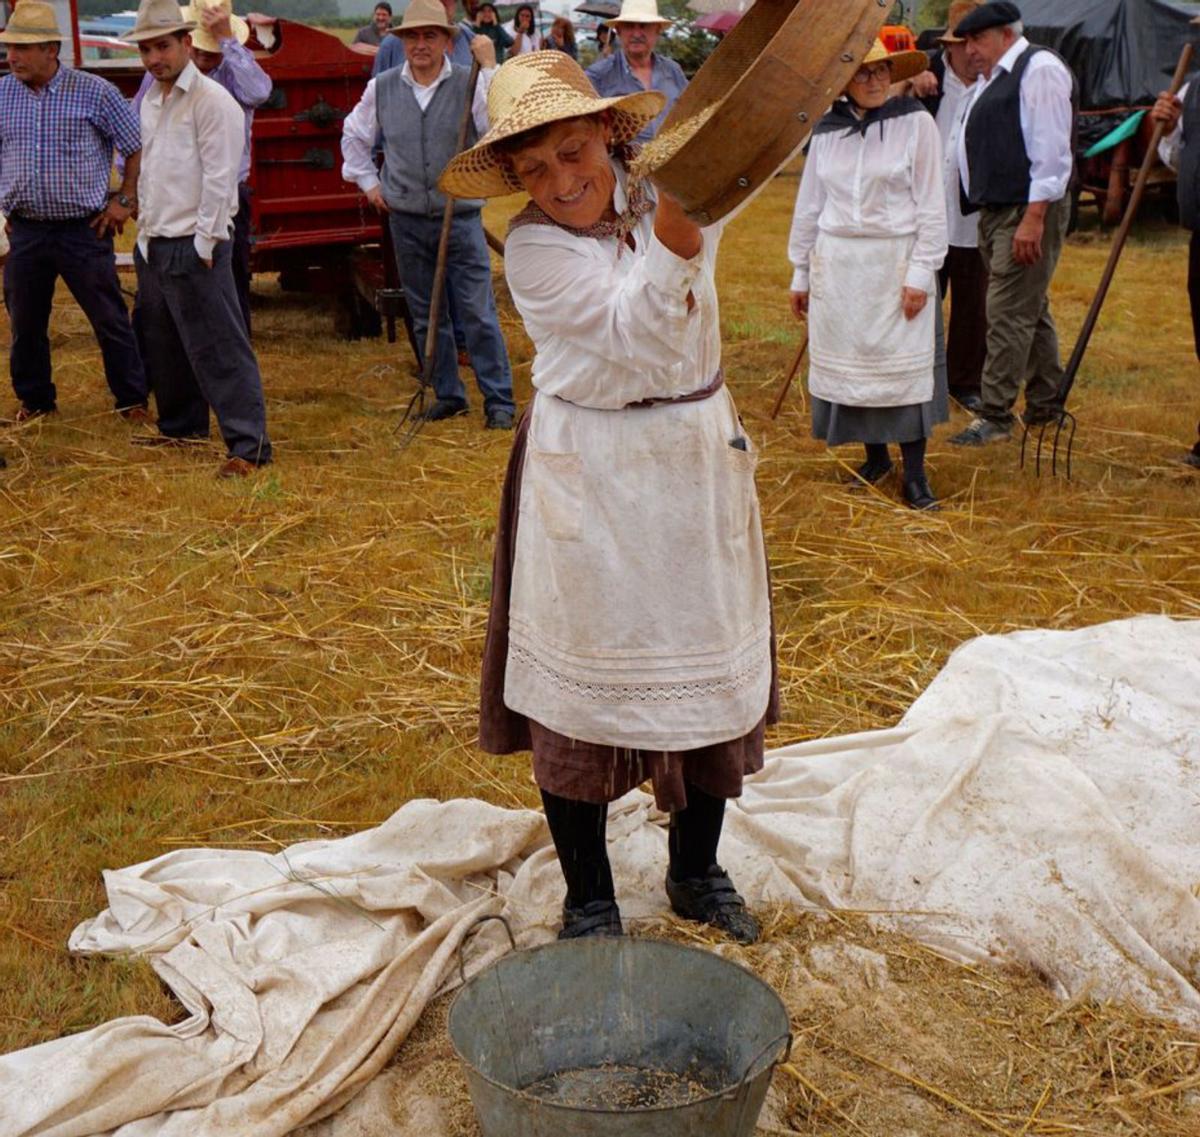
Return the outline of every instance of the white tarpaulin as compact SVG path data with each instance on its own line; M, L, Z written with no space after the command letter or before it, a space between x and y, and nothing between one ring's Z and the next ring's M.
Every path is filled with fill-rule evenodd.
M1200 1027L1200 776L1200 623L1148 617L1071 632L1034 631L977 639L961 647L896 729L802 745L775 752L728 814L721 858L753 905L776 902L887 911L914 936L968 959L1001 954L1037 968L1066 993L1126 999ZM551 935L563 887L542 817L472 801L408 803L380 827L345 839L304 843L280 854L189 849L105 875L110 908L72 935L72 951L145 953L191 1013L179 1026L135 1016L0 1058L0 1134L90 1135L114 1130L122 1137L275 1137L332 1114L380 1070L443 982L465 931L482 912L508 910L525 944ZM612 810L610 842L620 901L627 918L662 912L666 822L637 791ZM503 949L493 924L469 950L473 966Z

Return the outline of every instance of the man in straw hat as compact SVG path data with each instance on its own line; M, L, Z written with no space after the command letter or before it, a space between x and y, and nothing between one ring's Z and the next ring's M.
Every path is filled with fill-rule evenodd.
M620 13L607 22L620 42L621 49L598 60L587 69L586 74L601 97L612 97L654 89L665 96L664 111L639 132L637 142L646 142L654 137L666 116L687 85L687 79L678 63L654 51L662 29L671 25L672 21L659 15L656 0L623 0Z
M455 31L447 46L447 54L453 64L469 69L473 61L472 44L478 32L469 20L456 21L457 0L440 0L447 24L452 25ZM384 37L375 58L372 69L372 76L376 77L393 68L402 67L406 60L406 54L399 28L393 30L393 34Z
M1056 420L1061 413L1059 394L1063 373L1056 329L1049 307L1048 290L1060 256L1069 220L1077 85L1069 68L1053 50L1033 45L1024 37L1020 10L1007 0L983 4L960 20L954 33L965 40L967 57L982 72L973 89L958 144L958 165L967 212L979 212L980 249L990 274L987 299L987 350L981 386L981 416L949 441L956 445L982 446L1011 437L1014 405L1024 383L1026 426L1039 426Z
M1183 86L1176 98L1163 91L1152 110L1152 118L1164 126L1165 132L1159 148L1159 155L1164 164L1178 173L1177 190L1181 225L1192 231L1189 247L1188 288L1196 353L1200 359L1200 83L1193 81ZM1200 438L1180 460L1194 469L1200 469ZM1191 23L1200 27L1200 16Z
M243 110L245 139L238 175L238 209L234 218L232 266L240 308L249 334L251 330L250 296L251 266L250 220L252 191L249 182L251 169L254 110L269 98L272 88L271 79L244 45L249 38L250 30L246 21L231 13L228 0L196 0L182 10L185 20L197 23L192 35L192 59L199 71L222 85L235 99ZM134 108L139 111L142 101L155 79L147 72L134 99Z
M460 123L468 97L473 100L468 138L472 143L487 124L487 89L495 67L494 46L487 36L475 36L470 50L482 69L472 97L469 71L449 61L447 49L456 32L439 0L412 0L397 31L407 56L406 63L369 81L362 98L343 122L343 178L356 183L374 207L388 218L399 269L420 346L425 344L445 201L436 181L456 150ZM514 413L511 371L493 296L490 261L480 214L481 200L456 200L446 263L446 282L483 400L487 428L511 429ZM432 380L437 399L423 416L430 422L468 413L467 395L459 375L450 318L441 305ZM383 167L377 173L371 152L379 138L383 152Z
M986 354L987 320L986 316L987 272L978 249L978 214L963 214L957 159L957 148L971 90L980 72L967 57L966 41L953 30L964 17L982 4L983 0L954 0L949 9L946 30L939 38L940 49L931 54L929 69L913 79L913 92L935 117L942 143L949 244L947 258L938 276L942 295L952 296L946 351L950 397L975 415L982 409L981 380Z
M137 44L143 64L156 81L142 102L140 113L145 152L139 183L136 320L159 413L160 440L172 442L208 437L210 408L215 414L229 454L217 473L221 477L244 477L271 460L260 374L238 303L231 267L233 217L238 207L238 176L244 149L245 120L242 108L224 87L201 73L191 58L193 22L185 19L175 0L142 0L134 28L122 38Z
M524 190L531 200L510 225L504 262L508 285L536 350L531 375L536 394L516 435L502 499L481 688L480 745L491 754L529 750L567 888L561 937L620 934L622 925L606 850L607 804L650 778L659 807L672 812L666 892L673 910L750 943L760 929L716 857L727 799L740 796L743 776L762 767L764 727L777 713L767 572L754 478L756 456L723 381L715 264L721 226L700 230L669 197L631 178L629 142L662 110L664 96L651 90L601 99L571 57L542 50L511 58L497 73L489 94L490 130L475 147L452 159L440 183L454 197L492 197Z
M9 371L19 403L17 422L56 410L57 393L52 376L48 328L56 281L61 276L91 323L101 349L106 378L119 412L129 420L147 419L147 381L117 277L112 238L132 215L142 151L137 119L115 87L97 76L60 65L61 36L51 4L24 0L15 9L0 39L7 49L10 72L0 80L0 211L10 219L11 249L4 271L4 297L12 328ZM126 157L125 177L118 192L109 191L114 148Z

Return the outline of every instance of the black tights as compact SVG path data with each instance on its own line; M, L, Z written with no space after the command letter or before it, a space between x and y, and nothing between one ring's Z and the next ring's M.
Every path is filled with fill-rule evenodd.
M923 438L915 441L900 444L905 480L911 480L924 475L925 471L924 465L927 440ZM882 469L889 467L891 462L888 446L883 444L864 443L868 465Z
M541 794L545 813L567 886L567 906L580 908L594 900L615 900L612 875L606 848L607 805L575 801L542 790ZM672 814L669 835L670 874L674 881L704 876L710 866L716 863L726 800L709 795L685 781L688 807Z

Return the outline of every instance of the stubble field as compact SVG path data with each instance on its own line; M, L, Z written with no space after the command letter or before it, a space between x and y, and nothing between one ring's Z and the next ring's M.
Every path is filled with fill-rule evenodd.
M101 872L190 845L272 848L374 826L411 797L477 796L514 807L537 802L525 757L485 757L474 745L479 666L489 588L492 533L510 435L484 431L477 391L471 417L428 427L410 450L398 450L394 428L413 381L399 345L339 342L321 305L261 282L255 328L277 464L235 485L213 479L222 452L216 444L185 453L139 449L111 408L90 328L64 293L52 323L60 414L3 432L8 468L0 474L0 1053L134 1012L173 1018L179 1010L142 963L70 959L64 947L72 927L104 906ZM785 718L770 738L774 744L892 725L964 638L1025 627L1069 628L1140 613L1200 616L1200 479L1174 462L1194 437L1200 391L1187 314L1184 237L1165 223L1145 222L1127 252L1073 403L1080 420L1073 483L1019 471L1015 444L965 452L945 444L965 416L940 429L931 446L930 475L945 511L919 516L898 506L895 484L853 494L838 485L855 453L832 456L809 438L801 382L776 423L767 414L798 343L787 309L786 237L796 179L782 177L732 225L723 242L720 278L726 373L748 427L764 451L758 477L774 581ZM883 1084L930 1100L946 1125L925 1132L1196 1132L1200 1126L1176 1081L1196 1085L1196 1039L1168 1030L1161 1044L1191 1067L1149 1058L1094 1092L1117 1103L1093 1129L1082 1111L1052 1129L995 1114L991 1126L855 1057L790 1089L788 1132L898 1132L859 1121L846 1097ZM1052 296L1067 351L1107 256L1107 236L1089 228L1071 239ZM528 401L530 346L501 284L501 313L522 406ZM501 202L486 217L498 233L516 202ZM937 964L933 987L964 979L953 966ZM1141 1020L1113 1011L1137 1048Z

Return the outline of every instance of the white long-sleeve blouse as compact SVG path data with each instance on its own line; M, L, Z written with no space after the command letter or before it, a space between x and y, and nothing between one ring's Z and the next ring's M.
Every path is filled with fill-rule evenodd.
M940 137L933 117L924 112L908 114L869 126L866 135L841 131L814 135L796 202L788 249L794 269L792 291L808 292L811 255L819 232L846 237L915 237L903 285L931 294L947 251L947 226Z
M727 389L699 401L637 407L646 399L673 398L706 389L720 368L720 331L714 269L720 229L705 229L700 254L680 259L653 236L653 211L632 230L636 249L540 223L514 228L506 243L505 269L513 299L535 344L533 404L522 479L504 701L512 709L566 736L603 744L657 750L691 749L741 737L756 725L766 710L770 681L770 623L761 525L753 477L757 454L745 435ZM617 165L616 209L625 209L624 170Z

